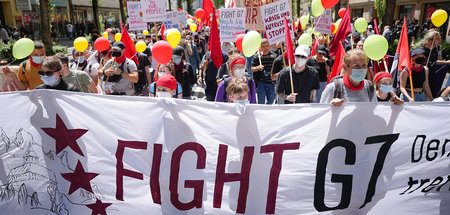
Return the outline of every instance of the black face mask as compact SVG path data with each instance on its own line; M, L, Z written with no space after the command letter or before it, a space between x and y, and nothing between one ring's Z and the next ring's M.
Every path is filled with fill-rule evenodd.
M152 42L155 43L157 42L156 39L152 39Z
M117 51L112 51L111 53L112 57L119 57L123 54L121 52Z
M415 59L415 63L419 64L423 64L426 60L426 58L422 57L417 58Z

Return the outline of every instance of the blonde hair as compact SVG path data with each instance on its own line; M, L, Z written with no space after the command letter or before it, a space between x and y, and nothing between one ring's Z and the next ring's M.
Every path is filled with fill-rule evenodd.
M414 49L419 47L422 46L427 46L429 40L433 38L440 33L437 30L433 29L431 29L424 37L423 39L419 41L414 48Z
M246 79L240 78L242 79L232 79L230 83L228 85L226 89L227 95L230 96L235 95L233 94L237 94L244 93L242 92L248 93L249 89L247 84L245 80Z
M343 60L344 64L349 67L351 63L351 56L355 55L359 56L363 58L367 61L367 59L366 55L363 50L357 49L353 49L347 52L346 53Z

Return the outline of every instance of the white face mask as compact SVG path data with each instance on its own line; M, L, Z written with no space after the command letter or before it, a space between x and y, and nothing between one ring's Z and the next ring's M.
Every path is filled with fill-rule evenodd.
M360 82L363 81L366 76L366 74L367 70L365 69L352 69L352 74L350 76L352 80L356 82Z
M79 56L81 57L77 57L77 62L81 64L83 64L84 63L86 59L85 60L85 56Z
M58 83L58 79L55 78L55 76L41 76L41 80L43 81L45 85L52 86L56 86Z
M298 57L295 57L295 62L298 67L301 67L305 65L306 63L306 59Z
M41 64L43 61L45 57L43 56L32 56L32 61L37 64Z
M168 92L166 92L160 91L156 93L157 97L162 98L170 98L173 96Z
M158 72L158 77L161 77L167 73L164 72Z
M247 99L243 99L245 100L234 100L233 103L242 104L242 105L249 104L249 100Z
M235 70L234 71L234 75L238 78L242 78L245 72L245 69L237 69Z
M179 63L180 65L181 60L181 56L174 56L172 59L174 63L178 65Z

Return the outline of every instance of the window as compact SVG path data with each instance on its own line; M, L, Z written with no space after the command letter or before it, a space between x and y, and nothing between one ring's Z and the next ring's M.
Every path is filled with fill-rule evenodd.
M399 15L398 19L402 21L405 16L407 21L408 26L412 21L414 19L415 9L415 5L401 5L399 9Z
M358 8L360 9L352 9L351 14L352 18L357 17L357 18L362 17L363 17L363 8Z

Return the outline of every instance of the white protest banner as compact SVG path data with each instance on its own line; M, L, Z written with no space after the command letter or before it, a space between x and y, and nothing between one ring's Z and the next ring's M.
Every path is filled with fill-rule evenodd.
M331 34L331 18L332 10L330 9L326 9L323 14L318 17L315 17L314 20L314 30L315 32L319 32L325 34Z
M164 21L166 12L165 1L163 0L141 0L140 3L141 3L141 7L143 14L143 21L146 22L151 22Z
M170 12L172 11L168 11L166 14L166 18L163 23L164 23L165 28L168 29L172 28L176 28L180 30L180 20L178 18L178 12L176 11Z
M447 116L450 111L450 104L417 102L397 106L390 103L345 103L340 108L327 104L315 104L283 106L245 105L142 97L118 97L45 90L4 93L0 94L0 199L1 214L105 214L112 215L135 214L211 214L232 215L237 214L424 214L428 215L449 214L450 210L450 135Z
M245 25L246 9L244 8L224 8L220 9L219 17L220 23L220 41L223 42L234 42L236 41L236 37L240 34L245 34L245 29L246 31Z
M277 0L235 0L235 6L241 8L246 8L247 12L246 13L246 28L254 30L254 26L257 30L265 30L263 22L260 8L261 6L275 2L279 1ZM292 4L292 0L289 0L289 6L290 8Z
M284 17L286 17L290 30L291 38L294 38L294 34L292 22L291 9L288 0L283 0L262 6L261 7L261 13L267 36L270 45L275 44L279 42L285 41L285 34Z
M180 21L183 27L186 26L187 26L187 22L188 16L187 18L188 13L184 11L179 11L178 14L179 23Z

